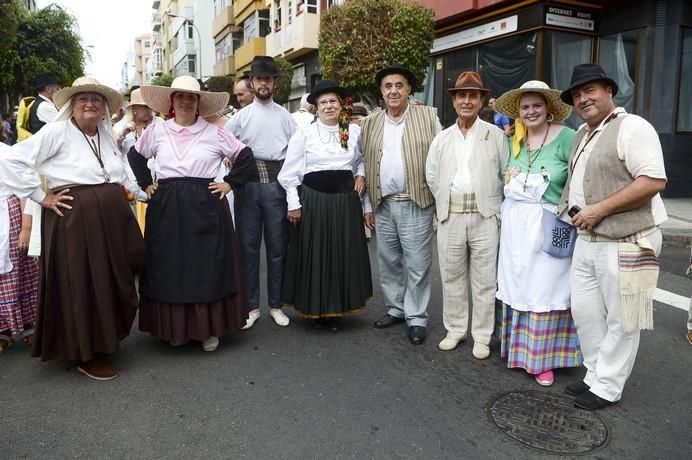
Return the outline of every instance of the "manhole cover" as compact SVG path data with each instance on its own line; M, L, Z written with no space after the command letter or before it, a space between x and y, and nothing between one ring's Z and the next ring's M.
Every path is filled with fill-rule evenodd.
M532 391L513 392L502 395L491 404L489 411L492 421L509 437L531 448L552 453L565 454L585 454L604 446L609 436L608 428L598 414L573 407L573 399L544 392Z

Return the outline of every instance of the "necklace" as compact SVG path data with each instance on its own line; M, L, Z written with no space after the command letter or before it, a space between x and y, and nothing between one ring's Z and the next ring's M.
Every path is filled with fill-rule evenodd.
M76 122L72 117L72 122L78 129L82 134L93 153L99 163L101 167L101 174L103 177L105 183L110 183L111 178L107 171L106 172L105 166L102 160L100 144L100 133L97 126L96 131L97 142L94 142L93 138L88 137L86 134Z
M523 187L523 190L526 191L527 186L528 178L531 168L534 163L539 157L547 139L548 134L550 129L550 123L549 123L540 146L536 151L533 157L529 142L525 142L528 159L527 166L527 170Z
M338 132L338 128L336 131L328 130L327 135L327 139L325 140L322 136L319 123L317 123L317 128L318 136L320 140L323 144L338 143L339 143Z

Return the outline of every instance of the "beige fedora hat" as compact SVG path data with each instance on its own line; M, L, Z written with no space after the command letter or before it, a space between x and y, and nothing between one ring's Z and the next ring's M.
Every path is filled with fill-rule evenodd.
M200 97L198 106L199 116L206 117L217 113L227 106L230 95L225 92L209 92L201 91L198 81L193 77L185 74L174 79L170 87L160 86L142 86L140 90L146 105L157 112L164 113L168 113L171 106L171 95L176 92L182 92L196 94Z
M130 93L130 100L126 107L127 108L129 108L136 105L148 107L141 94L141 90L139 88L134 90Z
M91 77L83 76L78 78L73 82L72 86L61 89L53 95L53 102L58 109L61 109L63 105L75 95L79 93L92 92L102 95L106 100L109 110L111 114L115 113L120 110L123 100L121 95L115 90L107 86L102 84L97 80Z
M519 88L508 91L496 99L493 109L497 112L501 113L513 119L519 119L519 103L522 96L527 93L540 93L546 98L548 105L548 112L553 114L554 122L561 122L568 118L572 111L572 107L562 101L560 97L561 92L559 90L551 89L545 82L537 80L532 80L526 82Z

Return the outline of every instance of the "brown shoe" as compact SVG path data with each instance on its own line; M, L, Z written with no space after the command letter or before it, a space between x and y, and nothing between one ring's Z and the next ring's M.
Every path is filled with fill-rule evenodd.
M688 331L686 335L687 340L690 345L692 345L692 331Z
M112 368L109 357L104 356L95 357L91 360L86 362L81 362L77 367L78 371L95 380L104 381L111 380L117 377L118 375Z

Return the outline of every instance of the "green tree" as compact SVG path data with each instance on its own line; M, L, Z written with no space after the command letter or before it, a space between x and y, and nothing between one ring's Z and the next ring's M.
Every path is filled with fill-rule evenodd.
M161 86L165 86L170 87L174 78L171 74L163 74L157 77L156 77L151 80L151 85Z
M284 104L288 102L291 90L291 84L294 72L293 66L289 61L282 57L275 57L275 61L279 70L279 75L273 97L274 101L279 104Z
M208 79L205 83L208 91L215 92L227 92L233 98L233 79L229 76L213 76Z
M78 77L84 74L84 61L85 53L77 29L76 19L61 8L54 4L32 13L27 13L19 4L19 0L3 0L2 12L13 18L4 18L1 23L16 21L16 33L9 47L0 49L0 92L25 95L34 93L33 83L36 76L42 73L52 73L65 85L69 85Z
M354 96L359 97L374 107L380 99L380 93L374 82L374 76L377 71L396 62L403 64L417 76L419 86L413 90L419 90L430 62L430 51L434 38L434 11L419 5L412 0L353 0L341 6L332 7L322 14L321 19L319 41L319 50L324 76L334 80L349 90Z

